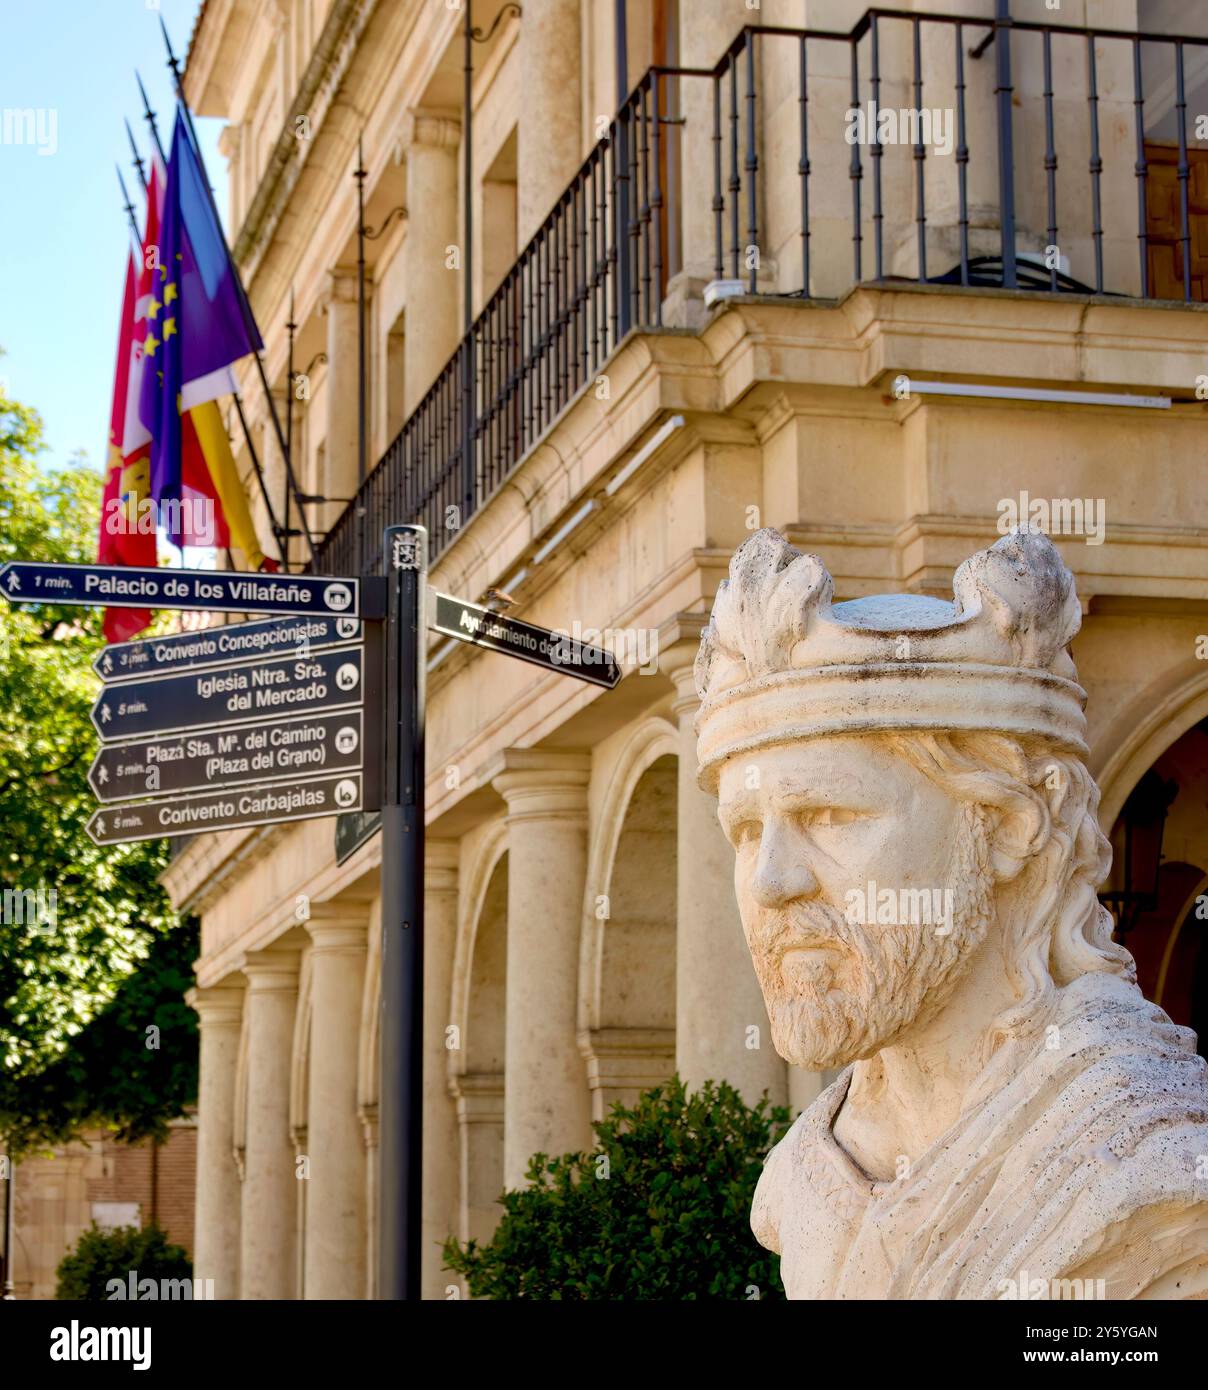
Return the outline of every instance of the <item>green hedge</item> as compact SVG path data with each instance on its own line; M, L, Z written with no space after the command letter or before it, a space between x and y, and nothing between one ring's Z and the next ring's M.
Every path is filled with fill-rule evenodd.
M122 1291L118 1296L128 1298L129 1272L134 1271L137 1279L192 1281L192 1262L183 1247L169 1244L165 1232L156 1225L101 1230L94 1224L80 1238L74 1251L65 1256L58 1267L56 1297L62 1300L107 1301L116 1293L111 1281L120 1283Z
M616 1105L607 1119L595 1124L596 1149L552 1159L539 1153L530 1160L526 1188L502 1194L503 1217L489 1244L449 1240L444 1247L445 1266L464 1277L472 1297L493 1299L742 1300L783 1299L778 1257L760 1248L748 1224L752 1197L767 1152L789 1128L789 1111L763 1100L749 1108L730 1085L709 1083L690 1096L678 1078L644 1093L632 1109Z

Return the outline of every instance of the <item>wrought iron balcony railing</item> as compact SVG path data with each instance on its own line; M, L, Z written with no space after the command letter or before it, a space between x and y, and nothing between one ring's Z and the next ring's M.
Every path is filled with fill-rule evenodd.
M474 322L454 354L321 545L317 568L334 573L378 572L383 527L410 519L427 525L437 554L495 490L571 399L592 381L629 330L661 328L673 276L712 280L711 298L742 292L827 301L867 279L1191 300L1208 298L1208 150L1188 132L1188 98L1208 77L1208 38L1097 30L1054 24L870 9L849 33L769 27L743 29L713 70L651 67Z

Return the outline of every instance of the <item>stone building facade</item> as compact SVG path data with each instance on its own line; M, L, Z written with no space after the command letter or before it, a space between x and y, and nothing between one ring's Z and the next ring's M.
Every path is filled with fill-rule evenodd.
M16 1298L50 1299L55 1296L58 1265L94 1222L103 1229L159 1224L171 1242L192 1253L196 1188L196 1123L190 1115L173 1122L165 1142L117 1143L111 1135L99 1130L88 1131L77 1141L23 1159L16 1166L14 1194L13 1285ZM4 1199L4 1183L0 1181L0 1205Z
M1090 740L1125 928L1149 992L1183 1022L1204 1024L1208 963L1195 907L1208 882L1208 476L1205 446L1208 323L1200 261L1207 234L1204 49L1165 42L1194 20L1163 0L1012 0L1013 34L994 28L995 0L901 0L918 19L862 27L858 0L628 0L625 81L637 91L618 116L617 6L593 0L473 4L470 310L479 423L469 499L460 490L454 406L466 321L462 7L439 0L205 0L191 44L185 85L195 111L226 118L233 242L267 346L266 367L282 404L292 398L294 460L322 568L348 563L359 481L357 155L364 161L367 382L364 569L387 521L434 520L434 587L472 600L503 588L519 617L551 628L605 631L626 672L612 692L434 637L429 655L424 1089L425 1297L449 1297L439 1242L491 1233L501 1188L521 1182L528 1155L589 1145L591 1119L676 1070L692 1086L714 1077L801 1108L823 1084L777 1058L733 903L730 852L695 775L693 658L716 588L738 543L762 524L823 555L840 599L891 591L949 594L953 569L1039 498L1086 610L1074 656L1089 696ZM173 900L203 922L194 1003L202 1025L195 1266L227 1298L374 1296L381 834L340 857L331 820L193 837L165 875ZM884 110L935 110L931 134L864 146L847 114L855 96ZM285 486L275 434L249 378L252 437L278 510ZM995 47L1008 41L1014 62L1005 103ZM1004 192L1003 121L1011 124L1014 183ZM1086 26L1155 37L1086 39ZM288 391L288 322L300 381Z

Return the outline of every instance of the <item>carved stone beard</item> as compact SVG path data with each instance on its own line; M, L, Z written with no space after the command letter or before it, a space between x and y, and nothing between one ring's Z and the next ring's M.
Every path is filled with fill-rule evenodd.
M870 1057L898 1040L903 1031L932 1017L946 1003L985 936L993 911L993 874L989 868L985 827L977 807L965 806L943 885L953 890L951 931L938 936L935 924L864 925L850 922L843 911L816 901L795 904L782 911L761 916L748 942L768 1011L774 1047L788 1062L809 1070L827 1070Z

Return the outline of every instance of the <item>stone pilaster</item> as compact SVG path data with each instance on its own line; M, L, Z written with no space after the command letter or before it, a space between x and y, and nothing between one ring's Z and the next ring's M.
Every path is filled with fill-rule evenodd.
M702 79L683 79L681 100L684 117L681 161L685 190L682 206L682 270L668 288L674 322L696 327L702 320L703 308L698 298L704 285L714 277L714 245L715 225L712 198L714 160L712 83ZM712 69L745 23L760 24L759 10L746 10L734 0L695 0L689 5L681 5L679 17L680 66ZM693 304L679 307L679 300L694 300ZM725 273L730 274L728 256Z
M459 1146L456 1107L448 1087L446 1032L449 1022L458 902L458 847L455 841L432 839L425 842L424 951L424 1037L422 1270L420 1291L425 1299L442 1299L453 1276L442 1268L441 1244L457 1230Z
M503 1073L476 1073L457 1076L452 1083L459 1131L459 1153L460 1193L458 1219L458 1235L462 1242L473 1240L483 1243L489 1241L498 1223L500 1212L498 1197L504 1185L501 1162L502 1142L505 1122L504 1107L505 1079ZM458 1282L450 1274L446 1282Z
M309 1188L307 1205L304 1286L307 1299L359 1299L365 1294L364 1231L366 1207L363 1130L357 1111L357 1062L367 943L367 913L362 909L326 903L312 906L305 926L311 938L311 1000L308 1119Z
M519 35L519 50L521 99L518 126L518 246L525 246L576 173L584 155L580 125L581 95L580 0L525 0Z
M590 1101L585 1069L576 1037L579 952L587 855L587 792L590 758L584 753L533 750L507 750L492 784L508 804L508 912L504 1180L507 1188L522 1186L529 1157L538 1150L555 1155L590 1144Z
M234 1299L238 1291L240 1242L240 1181L233 1154L235 1084L244 994L243 986L229 985L191 989L185 997L199 1018L199 1067L195 1209L194 1270L199 1279L212 1279L215 1298Z
M356 266L338 266L331 270L322 306L326 319L326 348L327 360L324 398L326 405L325 464L318 491L331 498L352 498L356 492L358 467L358 303ZM325 531L344 510L344 502L323 505L316 530Z
M706 1080L729 1081L750 1104L766 1089L775 1104L786 1100L786 1066L773 1047L765 1006L745 941L734 892L733 853L718 823L715 801L697 786L696 736L693 723L699 704L692 675L698 642L689 638L660 651L660 669L671 677L676 691L673 707L680 737L677 809L677 919L676 1048L677 1070L689 1089L696 1089Z
M240 966L248 982L245 1004L248 1020L246 1079L246 1137L241 1230L240 1295L242 1299L287 1299L295 1296L296 1206L297 1195L294 1153L289 1130L289 1096L291 1053L298 985L299 953L297 947L281 945L247 954Z
M460 289L462 284L459 221L459 166L460 122L445 113L416 109L408 113L402 134L407 163L407 205L409 212L405 248L404 417L409 417L456 349L461 333ZM455 263L450 264L450 251L454 246L460 251Z

